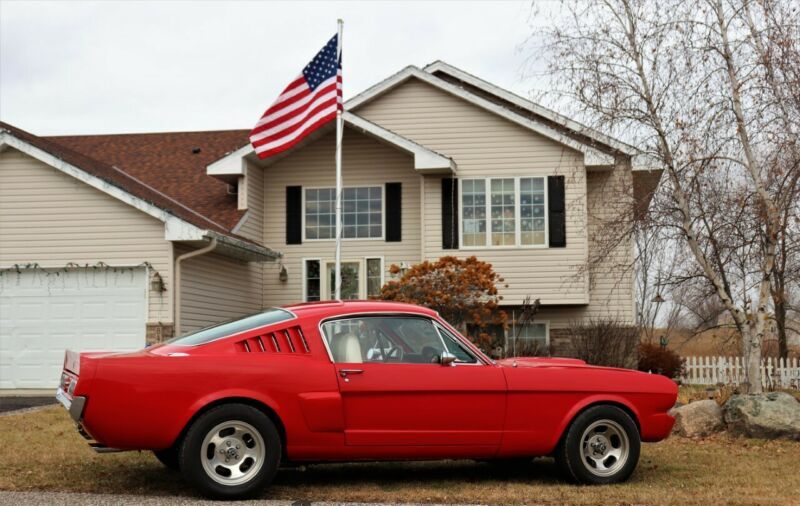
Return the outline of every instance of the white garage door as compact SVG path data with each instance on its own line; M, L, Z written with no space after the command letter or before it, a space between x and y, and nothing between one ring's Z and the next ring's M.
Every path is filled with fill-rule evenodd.
M68 348L79 351L102 350L133 350L142 348L145 343L146 321L146 272L144 268L119 269L91 268L45 271L41 270L4 271L0 277L0 388L56 388L63 363L64 350Z

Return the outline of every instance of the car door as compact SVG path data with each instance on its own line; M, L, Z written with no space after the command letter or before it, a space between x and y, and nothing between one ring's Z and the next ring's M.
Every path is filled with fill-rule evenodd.
M506 381L501 369L493 364L484 363L453 340L453 336L444 337L432 319L411 315L387 315L351 317L324 323L322 327L333 356L343 403L345 426L345 444L352 446L473 446L487 449L499 447L503 430L506 396ZM446 350L461 358L450 365L442 365L439 359Z

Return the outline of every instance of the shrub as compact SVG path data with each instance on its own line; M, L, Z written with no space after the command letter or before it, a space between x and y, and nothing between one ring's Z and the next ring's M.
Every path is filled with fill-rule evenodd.
M497 284L504 281L492 268L491 264L478 260L474 255L463 260L452 256L445 256L436 261L427 261L414 265L404 273L400 279L390 281L383 286L380 299L418 304L436 311L453 326L466 333L466 326L470 325L472 339L487 353L491 353L497 344L489 331L493 325L505 329L507 317L506 313L497 307L502 297L498 295ZM389 271L394 274L400 273L400 268L393 264Z
M638 370L646 372L651 372L664 375L670 378L676 378L680 376L684 373L684 361L676 352L652 343L640 343L638 350Z
M637 327L623 324L613 318L607 319L594 319L572 322L568 330L571 338L571 356L585 361L590 364L614 367L635 368L637 359L636 348L640 338L640 331Z

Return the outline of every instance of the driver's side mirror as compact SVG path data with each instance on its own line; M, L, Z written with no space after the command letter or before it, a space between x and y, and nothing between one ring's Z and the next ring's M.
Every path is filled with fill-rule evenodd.
M450 352L444 351L441 353L440 360L440 364L443 366L450 366L454 364L456 360L456 356Z

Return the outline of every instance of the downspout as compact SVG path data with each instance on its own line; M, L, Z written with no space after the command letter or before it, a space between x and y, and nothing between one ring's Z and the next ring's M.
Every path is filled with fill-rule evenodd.
M216 248L218 243L217 238L212 237L210 244L200 249L180 255L175 259L175 274L174 289L175 293L174 302L174 309L175 313L174 317L175 327L175 336L180 336L181 324L180 316L181 310L181 263L185 260L211 252Z

